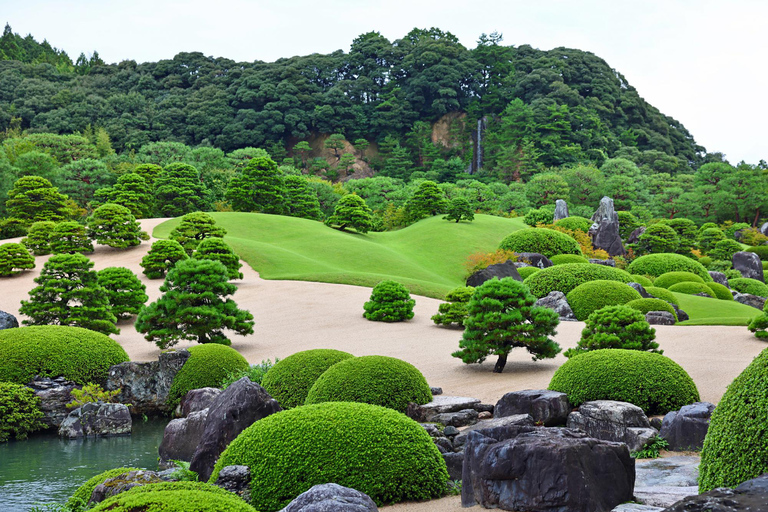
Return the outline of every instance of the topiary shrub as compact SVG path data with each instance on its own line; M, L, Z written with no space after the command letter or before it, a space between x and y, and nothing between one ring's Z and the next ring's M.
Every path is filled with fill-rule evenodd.
M26 384L36 375L53 378L60 376L82 385L91 382L102 382L106 380L109 367L130 360L125 351L116 341L101 333L78 327L62 326L31 326L0 331L0 381Z
M43 414L40 409L41 399L29 388L23 385L7 382L0 382L0 442L5 442L12 436L19 440L27 439L28 434L45 427L41 420Z
M581 284L591 281L600 280L607 280L625 283L632 282L633 278L629 273L623 270L601 265L564 264L543 269L525 279L524 284L529 287L532 294L539 298L543 297L554 291L560 291L567 295L571 291Z
M121 467L107 470L92 477L79 487L66 503L67 506L75 510L84 509L89 501L95 487L99 485L108 479L114 478L122 474L132 471L136 471L141 468L125 467Z
M554 265L558 265L570 263L574 263L589 264L589 260L581 256L570 254L560 254L552 257L551 260Z
M646 287L646 292L654 297L665 301L676 306L679 306L679 301L677 297L675 297L673 293L667 289L654 287Z
M710 266L713 262L712 258L708 256L703 256L698 259L699 263L709 270L711 270Z
M163 511L186 512L256 512L256 510L237 495L209 483L180 481L149 484L132 488L109 498L103 501L90 510L94 512L108 511L115 512L158 512Z
M729 288L721 284L715 282L707 283L706 284L712 291L717 299L722 300L731 301L735 300Z
M597 280L584 283L575 288L567 294L567 300L574 314L578 320L585 320L594 312L606 306L612 306L625 304L630 301L642 298L638 291L626 284L614 281L604 280Z
M742 275L740 271L733 269L727 269L722 271L725 275L727 280L729 280L729 284L731 279L737 279L742 278Z
M106 292L112 312L118 319L126 319L137 314L148 299L146 292L146 287L131 270L123 267L108 267L97 272L97 282Z
M55 254L93 253L94 249L92 242L88 237L85 226L76 222L70 221L57 223L52 232L50 238L50 250Z
M358 490L368 495L379 505L407 500L422 500L440 497L444 493L448 477L444 460L428 434L419 424L402 414L387 408L367 404L338 402L303 406L274 414L256 422L241 433L221 455L210 478L210 482L215 482L221 469L229 465L247 465L251 473L251 504L261 512L273 512L281 509L297 496L317 484L332 482Z
M558 220L554 224L560 227L571 230L578 230L584 232L588 232L593 223L591 220L583 217L575 216L571 216L566 218Z
M688 282L681 282L670 286L669 291L673 292L686 294L691 295L695 295L701 293L707 294L710 297L714 298L715 295L711 288L708 287L707 284L702 283Z
M539 224L548 224L552 222L554 217L554 206L545 206L541 208L529 210L525 215L523 221L529 226L534 227Z
M528 277L542 270L538 267L532 266L528 266L526 267L519 267L517 268L518 272L520 275L524 280Z
M733 256L735 253L743 250L742 245L737 241L730 239L725 239L717 242L708 254L713 260L732 261Z
M655 341L655 331L645 319L644 313L632 308L620 306L607 306L592 313L587 319L579 341L576 347L568 350L563 354L569 358L592 350L615 348L663 353ZM658 300L656 299L640 299L644 300Z
M315 382L328 368L341 361L355 357L349 353L331 349L313 349L295 353L276 363L267 373L264 377L261 384L270 395L285 409L296 407L304 404L309 390Z
M642 253L667 253L676 249L680 244L679 238L675 230L671 227L661 223L650 225L644 233L639 236L638 241L638 250Z
M225 345L215 344L202 345L189 347L190 356L175 376L169 392L168 403L174 409L189 390L205 387L219 387L230 372L247 370L249 365L246 359L235 350Z
M768 387L768 349L761 352L749 365L729 386L712 414L710 423L701 454L701 462L699 468L699 493L719 487L735 487L744 482L768 472L768 437L765 432L768 421L768 397L765 392Z
M510 250L519 253L526 252L539 253L549 258L557 254L568 254L581 255L582 253L579 244L574 239L563 233L549 229L541 228L528 228L515 231L502 240L499 246L500 249Z
M658 298L641 298L626 303L625 306L636 310L640 312L644 315L649 312L654 311L665 311L671 313L675 319L675 321L679 321L677 315L673 307L665 300ZM619 347L623 349L628 347Z
M632 280L632 282L635 282L641 285L645 288L654 286L653 285L653 281L646 277L642 275L637 274L633 274L632 276L631 274Z
M692 259L682 255L670 253L661 253L642 256L632 261L627 268L627 271L632 274L639 274L657 277L668 272L679 271L690 272L695 274L702 278L705 282L711 282L712 279L705 267L696 261Z
M142 259L140 264L143 269L143 273L150 279L156 279L163 278L168 271L173 268L177 262L189 258L181 244L174 240L158 240L153 243L149 251Z
M728 281L730 287L740 293L743 293L755 295L762 297L768 297L768 286L759 280L748 278L740 278L730 279Z
M34 258L22 244L18 243L5 243L0 246L0 277L7 277L13 275L22 271L35 268L35 262Z
M768 261L768 245L762 245L760 246L753 246L743 250L747 252L752 252L758 255L762 261ZM30 228L30 232L31 230L33 228Z
M169 234L169 239L177 241L184 249L188 255L191 255L201 241L207 238L214 237L223 238L226 234L226 229L216 225L215 219L208 214L197 210L196 212L188 213L182 217L180 222Z
M733 239L735 240L737 230L738 231L748 229L751 227L748 223L738 222L729 225L725 227L724 232L727 238Z
M397 282L389 280L385 280L380 282L374 287L369 301L364 304L364 311L363 315L366 319L374 321L394 322L403 321L413 318L414 314L413 309L415 302L410 296L409 292L405 286Z
M689 282L704 283L704 280L699 276L690 272L684 272L677 271L673 272L668 272L656 278L653 283L653 286L668 289L673 285L682 282Z
M440 304L438 309L438 313L430 317L435 324L450 326L454 325L463 327L464 321L468 315L468 311L467 307L475 288L468 286L454 289L447 294L445 299L447 302Z
M410 403L424 404L432 401L432 394L426 380L419 370L408 362L395 358L383 356L364 356L344 360L332 366L321 375L310 388L305 402L307 405L327 402L361 402L390 408L404 413Z
M768 338L768 313L765 312L752 319L748 325L748 330L754 333L756 337L761 339Z
M193 259L206 259L219 261L226 267L229 279L243 279L243 273L239 271L242 266L239 257L234 251L223 239L215 237L211 237L205 239L200 242L192 256Z
M26 237L21 240L22 244L35 255L46 255L51 253L50 241L51 235L56 225L53 221L38 221L31 225Z
M607 349L586 352L570 359L555 372L547 389L566 393L571 404L576 407L587 401L598 400L614 400L632 403L643 409L647 415L660 414L679 409L683 406L699 401L699 393L692 379L679 365L666 356L637 350Z
M698 237L698 246L702 252L707 253L714 249L716 244L721 241L726 239L725 233L718 228L714 227L700 230Z

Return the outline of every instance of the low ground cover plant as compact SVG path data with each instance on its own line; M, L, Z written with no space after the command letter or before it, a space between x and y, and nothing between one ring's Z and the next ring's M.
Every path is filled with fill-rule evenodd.
M238 496L212 484L200 482L162 482L135 487L111 497L98 504L90 510L97 512L105 511L120 512L155 511L165 510L177 512L218 512L226 510L228 512L257 512L255 509Z
M88 503L95 487L99 485L108 479L116 477L127 472L139 470L141 468L127 467L121 467L108 470L93 476L80 486L69 499L66 504L69 508L76 510L79 508L84 509Z

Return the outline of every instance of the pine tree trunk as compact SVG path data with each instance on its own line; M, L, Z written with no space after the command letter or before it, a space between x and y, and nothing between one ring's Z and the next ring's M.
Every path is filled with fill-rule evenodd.
M507 361L507 354L502 354L504 355L499 355L498 359L495 365L493 372L496 373L502 373Z

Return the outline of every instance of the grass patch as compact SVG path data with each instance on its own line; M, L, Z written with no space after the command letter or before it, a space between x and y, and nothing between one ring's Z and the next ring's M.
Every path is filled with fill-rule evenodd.
M762 313L755 308L733 301L727 301L673 292L680 302L679 307L690 316L689 320L676 324L679 325L722 325L745 326L749 323L751 319Z

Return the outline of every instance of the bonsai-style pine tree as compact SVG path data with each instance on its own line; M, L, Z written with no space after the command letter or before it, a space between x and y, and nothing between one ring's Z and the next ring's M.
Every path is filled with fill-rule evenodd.
M24 176L16 181L7 194L6 208L9 217L17 218L30 224L37 221L63 221L71 214L67 202L67 197L59 192L47 179L36 176Z
M159 174L155 180L155 207L162 216L175 217L183 215L187 213L206 209L208 205L208 190L200 180L198 170L190 165L178 162L167 165Z
M385 280L380 282L374 287L369 301L364 304L364 312L363 316L369 320L375 321L394 322L402 321L410 319L414 316L413 309L415 302L410 296L409 291L401 284L397 282L389 280Z
M450 200L447 209L447 215L442 219L451 221L455 220L457 224L460 220L474 221L474 211L469 201L462 197L457 197Z
M564 355L569 358L587 351L603 349L622 349L646 351L663 354L663 350L658 350L659 345L655 341L655 331L646 320L644 315L641 311L625 306L617 305L604 307L591 313L587 319L579 341L576 347L567 350Z
M456 288L447 294L445 299L447 302L439 305L438 313L431 318L435 324L450 326L454 325L462 327L468 315L468 305L475 288L470 286Z
M183 216L178 226L171 231L169 238L180 243L189 256L191 255L201 241L210 237L214 237L223 238L226 234L226 229L216 226L216 222L209 214L202 212L193 212Z
M222 238L205 238L198 246L191 258L200 260L205 259L219 261L226 267L229 279L243 279L243 273L239 271L242 266L239 257L227 243Z
M231 179L224 196L231 204L235 211L246 212L257 212L271 214L283 214L285 210L285 196L284 175L277 165L271 158L263 157L255 157L250 160L243 171Z
M426 180L422 182L411 198L406 202L406 208L412 218L417 220L422 218L436 215L444 212L447 204L444 194L435 182Z
M35 262L34 258L24 246L19 243L7 243L0 245L0 277L7 277L24 270L35 268Z
M236 292L236 286L228 282L227 268L219 261L188 259L179 262L169 272L164 284L159 288L163 294L158 300L143 308L137 317L136 330L145 334L145 339L155 342L158 347L164 349L174 345L181 340L197 341L199 343L217 343L229 345L230 341L224 333L225 328L241 335L253 333L253 316L247 311L239 309L234 301L226 297Z
M155 183L158 178L162 173L163 169L161 166L155 164L147 163L145 164L140 164L135 167L133 172L137 174L142 177L145 181L150 191L155 188Z
M287 210L286 214L290 216L306 218L314 220L319 220L322 216L316 192L309 185L307 179L302 176L294 175L288 175L284 177L285 187L285 192Z
M88 235L98 243L115 248L125 248L139 245L141 241L150 239L148 234L140 229L139 224L128 208L115 204L106 204L96 209L88 220Z
M481 363L490 355L497 355L498 359L493 370L497 374L503 371L509 352L516 347L526 348L533 356L533 360L552 358L561 350L558 344L549 337L556 334L555 328L559 322L558 314L547 308L535 306L536 299L525 285L511 278L489 280L477 287L469 303L464 333L459 345L461 349L451 354L467 363Z
M131 172L120 176L113 187L107 187L96 190L91 206L95 208L101 205L110 203L120 205L128 208L133 216L138 219L150 217L153 209L154 197L148 184L145 178L135 172Z
M74 221L58 222L51 233L50 244L51 251L55 254L88 253L92 253L94 250L91 240L88 238L85 226Z
M132 271L123 267L109 267L97 272L97 283L105 289L112 312L118 319L126 319L133 315L137 314L148 299L146 292L146 287Z
M337 225L337 229L342 230L349 227L361 233L367 233L373 226L373 219L371 210L363 199L353 193L343 196L337 203L335 207L334 214L325 221L326 225L333 227Z
M26 237L21 240L21 243L35 255L46 255L51 253L50 239L56 224L51 221L38 221L31 225Z
M34 281L39 285L29 292L30 300L21 302L20 313L30 317L22 322L26 325L60 325L81 327L108 334L116 334L120 332L115 325L117 318L111 313L107 292L97 283L97 273L92 270L93 262L81 254L59 254L51 257L44 265L39 276Z
M142 259L140 264L143 269L143 273L150 279L156 279L163 278L170 269L179 261L187 259L188 256L181 244L174 240L158 240L153 243L149 251Z

